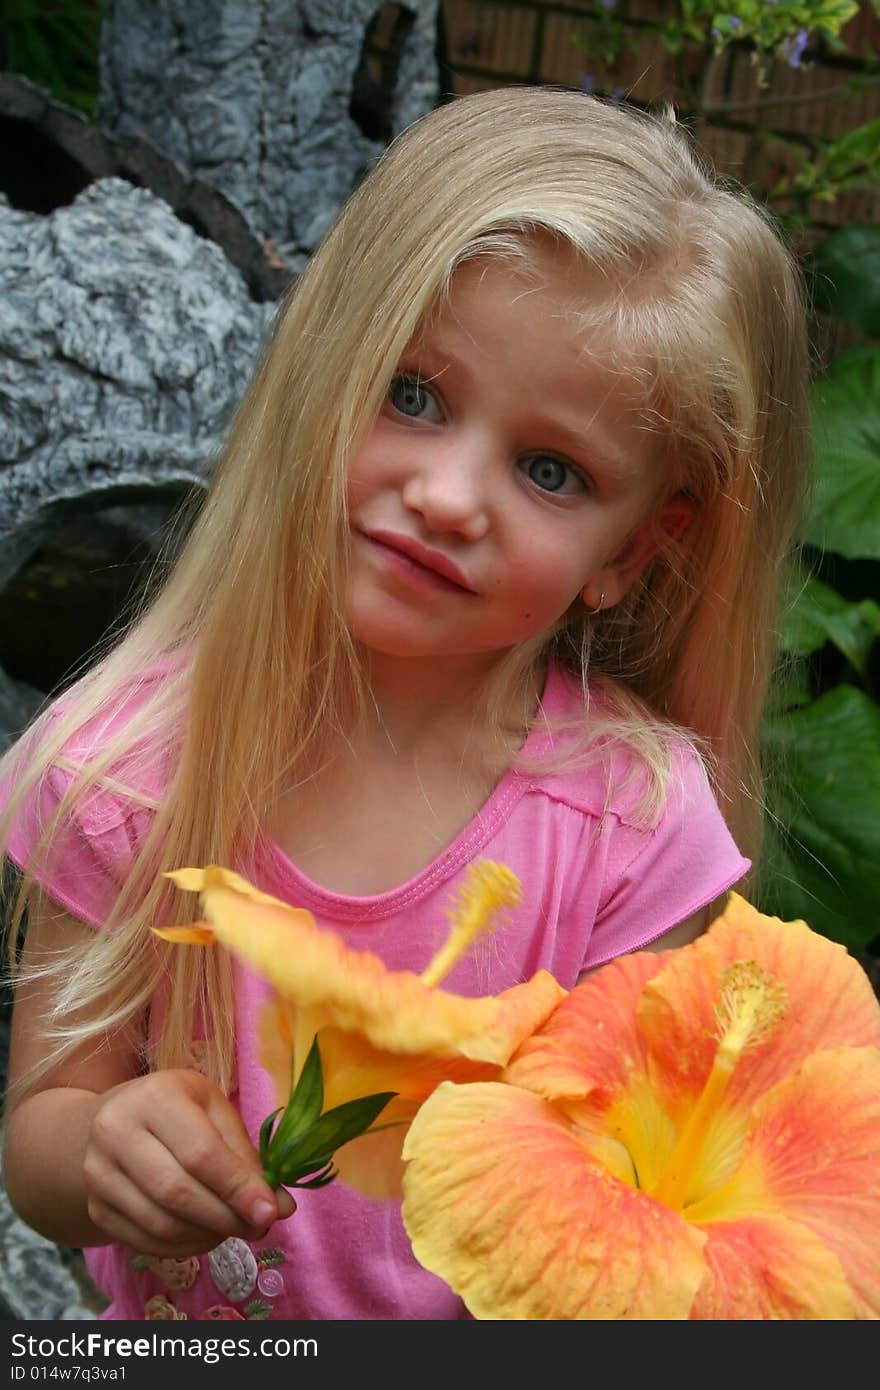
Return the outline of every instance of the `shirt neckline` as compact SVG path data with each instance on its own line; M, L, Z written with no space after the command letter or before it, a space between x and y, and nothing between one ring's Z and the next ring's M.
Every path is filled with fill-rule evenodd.
M533 779L513 768L508 768L483 804L450 844L422 870L399 886L378 894L355 897L335 892L308 878L267 832L261 838L262 868L271 880L270 889L285 900L335 920L370 922L413 906L474 859L506 820L516 804L532 784ZM521 751L530 756L543 750L553 738L546 726L571 700L563 673L554 665L548 672L537 715Z

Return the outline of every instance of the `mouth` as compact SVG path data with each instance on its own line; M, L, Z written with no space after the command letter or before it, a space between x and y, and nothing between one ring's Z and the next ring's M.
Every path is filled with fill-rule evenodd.
M425 546L409 537L382 530L359 532L363 537L406 577L423 582L430 587L439 587L469 594L477 592L459 567L448 557L441 552Z

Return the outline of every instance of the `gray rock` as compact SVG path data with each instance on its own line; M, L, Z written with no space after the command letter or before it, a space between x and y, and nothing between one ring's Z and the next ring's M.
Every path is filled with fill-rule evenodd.
M44 698L43 693L24 683L11 679L0 666L0 755L25 728L39 708Z
M362 175L390 138L438 102L437 23L440 0L408 0L398 11L379 75L364 55L368 37L382 7L373 0L269 0L258 6L250 0L158 0L146 7L138 0L114 0L102 30L100 124L115 138L146 136L188 173L218 187L241 208L254 231L271 241L291 267L299 270Z
M183 492L206 484L220 442L274 312L274 305L254 304L241 277L219 248L199 237L158 198L117 178L94 183L71 204L44 218L0 205L0 589L38 545L71 513Z
M242 212L216 187L187 175L147 137L137 134L116 141L86 118L19 74L0 72L0 112L9 136L1 164L12 204L45 212L49 207L69 202L97 178L119 177L139 187L145 187L169 205L181 219L222 248L229 260L240 270L254 298L263 301L277 301L294 277L292 270L276 252L251 230ZM37 208L33 205L32 168L19 148L32 149L34 141L41 143L46 162L41 172L42 200Z
M0 1299L5 1306L7 1317L25 1320L78 1320L95 1319L106 1302L90 1284L82 1268L79 1252L66 1250L45 1239L22 1222L10 1205L4 1186L0 1186ZM0 1149L0 1183L2 1183L2 1149Z

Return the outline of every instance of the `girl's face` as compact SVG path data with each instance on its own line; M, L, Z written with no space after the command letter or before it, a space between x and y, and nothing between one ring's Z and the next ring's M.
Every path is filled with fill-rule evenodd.
M654 524L681 530L683 499L660 503L668 485L659 442L640 419L638 390L624 372L602 366L600 346L578 323L577 308L590 286L566 254L535 248L528 268L491 258L466 263L456 274L448 297L403 355L382 410L353 460L347 485L351 546L347 614L352 636L372 651L394 657L430 658L499 652L551 628L575 602L608 607L619 601L656 550Z

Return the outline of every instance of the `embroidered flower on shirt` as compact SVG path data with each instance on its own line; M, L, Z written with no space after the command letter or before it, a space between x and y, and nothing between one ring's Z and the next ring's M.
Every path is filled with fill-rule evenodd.
M187 1290L195 1284L200 1268L200 1260L195 1256L183 1258L163 1257L143 1255L134 1257L131 1262L134 1268L146 1269L156 1275L167 1288L175 1290Z
M258 1266L256 1257L246 1242L238 1237L229 1237L208 1253L207 1258L210 1275L216 1287L233 1303L241 1302L253 1292L257 1285Z
M146 1301L144 1311L145 1320L188 1320L188 1314L178 1309L165 1295L157 1294Z
M246 1320L268 1320L272 1311L271 1305L264 1300L258 1298L245 1306L244 1313Z

